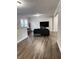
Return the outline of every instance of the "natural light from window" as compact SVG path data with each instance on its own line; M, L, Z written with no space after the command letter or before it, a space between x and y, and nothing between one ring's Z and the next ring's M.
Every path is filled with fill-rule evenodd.
M26 19L21 19L20 24L21 22L21 27L27 27L28 29L28 20Z

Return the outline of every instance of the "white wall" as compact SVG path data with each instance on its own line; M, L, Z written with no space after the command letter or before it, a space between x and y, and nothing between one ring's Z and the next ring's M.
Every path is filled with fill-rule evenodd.
M55 17L54 15L54 26L53 24L54 28L53 31L56 32L58 32L58 13Z
M58 38L57 42L61 52L61 3L60 1L55 11L54 16L54 18L57 14L58 16Z
M20 21L23 17L19 16L17 16L17 43L18 43L28 37L27 30L27 28L21 28Z
M18 29L17 30L17 41L18 43L28 37L27 30L27 28L20 28Z
M45 21L49 21L49 27L48 28L51 32L52 30L52 20L54 20L50 17L34 17L30 19L31 25L31 29L33 30L39 28L40 28L40 22Z

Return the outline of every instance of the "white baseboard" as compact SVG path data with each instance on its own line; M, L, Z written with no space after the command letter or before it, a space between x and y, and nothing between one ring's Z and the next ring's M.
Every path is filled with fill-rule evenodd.
M29 37L24 36L26 37L24 37L20 39L18 39L20 40L16 42L18 43L27 38Z
M61 53L61 44L59 44L58 40L57 42L58 46Z

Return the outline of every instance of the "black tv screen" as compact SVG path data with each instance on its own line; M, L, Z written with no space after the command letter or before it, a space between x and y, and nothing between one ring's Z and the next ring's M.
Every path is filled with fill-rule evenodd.
M49 27L49 22L47 21L43 22L40 22L40 27Z

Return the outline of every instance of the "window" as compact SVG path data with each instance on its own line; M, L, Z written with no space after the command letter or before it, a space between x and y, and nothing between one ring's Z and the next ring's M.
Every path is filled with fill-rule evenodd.
M21 22L21 27L27 27L28 29L28 23L27 19L21 19L20 24Z

